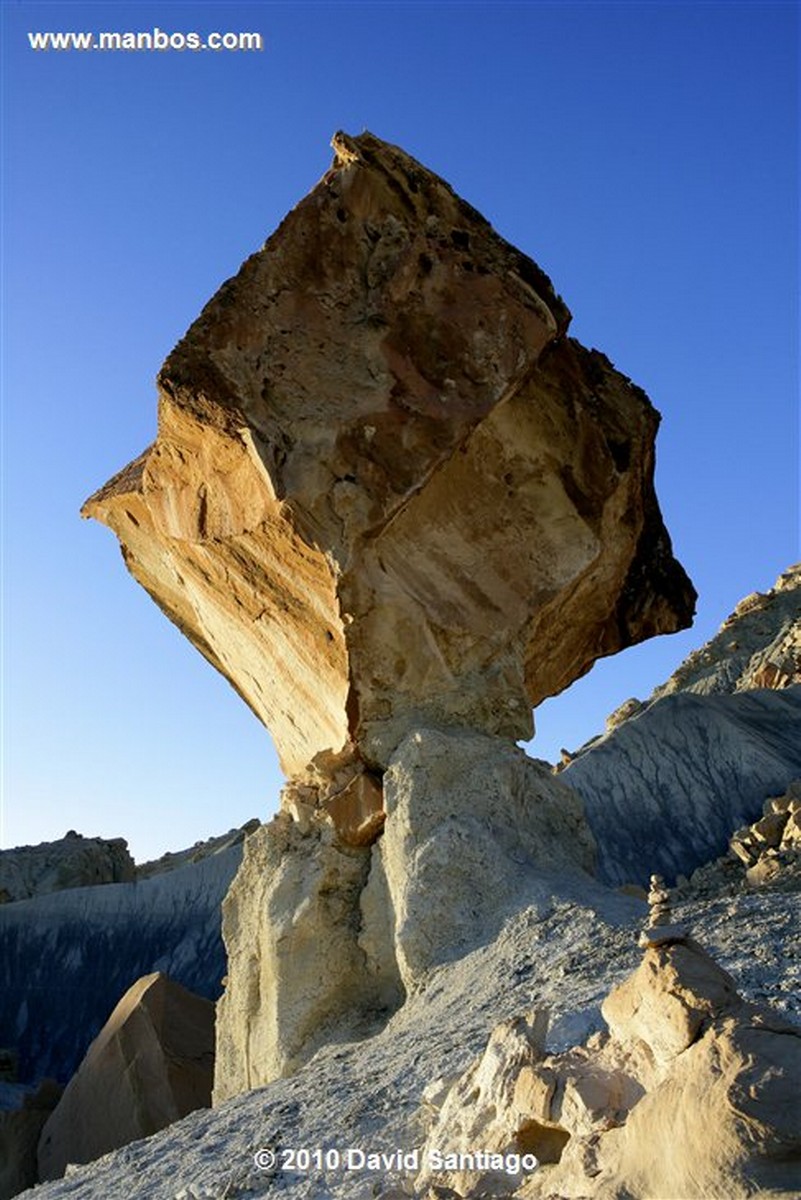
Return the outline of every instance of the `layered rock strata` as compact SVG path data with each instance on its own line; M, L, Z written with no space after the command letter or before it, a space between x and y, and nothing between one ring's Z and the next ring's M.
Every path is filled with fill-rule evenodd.
M780 575L774 587L765 592L754 592L743 598L722 625L717 635L702 647L690 654L673 675L651 695L652 700L681 691L703 695L738 692L762 688L781 689L801 683L801 562L791 566Z
M661 698L593 743L563 769L558 777L582 796L588 822L598 845L599 878L612 885L634 883L647 887L651 873L663 874L669 883L725 853L733 830L757 819L767 796L780 794L801 772L801 685L778 690L761 689L729 695L670 694Z
M379 776L404 736L415 726L448 723L514 739L532 736L532 706L567 686L599 657L690 623L695 592L673 555L652 487L657 414L645 395L603 357L565 337L570 314L539 267L504 240L444 182L400 150L368 134L335 136L333 166L266 243L214 297L167 360L159 376L159 427L156 442L88 501L83 510L117 532L128 568L178 627L231 683L273 734L284 771L327 801L349 786L364 763Z
M230 833L219 850L192 864L184 853L174 856L182 865L133 882L70 889L0 906L0 1045L16 1056L19 1081L33 1083L48 1075L65 1085L76 1071L88 1048L122 995L142 976L160 970L187 988L213 1001L219 996L225 969L225 954L221 936L221 903L241 862L241 833Z

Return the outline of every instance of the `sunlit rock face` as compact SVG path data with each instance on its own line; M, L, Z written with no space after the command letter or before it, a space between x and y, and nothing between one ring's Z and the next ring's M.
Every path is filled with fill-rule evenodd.
M654 442L659 417L645 395L600 355L565 337L570 315L543 272L440 179L400 150L367 134L334 136L334 165L266 243L214 297L167 360L159 377L159 432L154 444L91 498L82 510L115 530L131 573L271 730L287 776L320 782L350 761L381 771L403 737L418 724L457 725L516 740L532 736L532 706L565 688L603 655L690 623L696 594L672 552L653 490Z

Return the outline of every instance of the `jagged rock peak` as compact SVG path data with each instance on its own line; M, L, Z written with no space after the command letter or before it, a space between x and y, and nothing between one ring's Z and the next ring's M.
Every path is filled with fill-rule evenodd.
M742 599L714 637L702 647L690 654L671 677L652 694L651 701L680 690L703 695L740 692L758 688L782 689L801 682L801 562L789 567L768 592L754 592Z
M0 851L0 904L21 900L70 888L93 886L107 883L128 882L134 879L135 867L126 842L123 838L108 839L85 837L70 829L60 840Z
M696 593L672 553L653 489L654 441L659 418L646 396L600 354L564 337L571 316L541 268L506 241L443 181L404 152L369 134L336 134L334 165L233 279L224 284L168 358L159 376L159 427L156 442L88 501L83 510L117 532L128 568L177 626L230 682L272 733L286 774L314 785L321 802L350 786L362 762L379 776L406 733L420 724L466 727L516 740L532 735L532 706L563 689L601 656L690 623Z

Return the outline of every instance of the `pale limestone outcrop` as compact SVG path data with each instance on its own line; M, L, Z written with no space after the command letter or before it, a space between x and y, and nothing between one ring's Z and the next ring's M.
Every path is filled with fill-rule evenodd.
M384 778L385 828L373 849L349 843L326 811L305 806L293 786L286 810L247 839L243 864L224 903L223 934L230 958L225 993L218 1006L215 1103L293 1071L323 1043L375 1029L434 968L492 940L506 917L521 904L572 878L586 881L595 853L578 798L542 767L502 739L462 731L422 729L409 734L392 757Z
M0 903L22 900L66 889L130 881L134 880L135 866L124 839L87 838L71 830L58 841L0 851Z
M384 777L387 820L383 837L374 847L368 905L375 889L386 896L391 943L382 949L371 922L364 919L361 941L379 974L385 974L390 952L405 989L415 986L433 966L458 957L495 936L505 915L518 906L531 884L543 875L592 873L596 850L578 797L518 749L496 738L459 731L422 729L410 734L397 750Z
M332 1035L364 1026L381 1015L382 1000L367 971L364 956L358 945L359 897L369 872L369 849L345 845L336 839L331 823L318 816L305 830L284 811L247 838L243 863L223 903L223 936L228 953L226 988L217 1008L214 1103L292 1072Z
M602 1200L694 1200L715 1196L737 1200L763 1192L788 1200L795 1195L801 1161L801 1112L797 1103L801 1081L801 1028L788 1024L769 1009L745 1003L738 996L732 979L693 940L678 938L669 944L647 947L638 971L610 994L602 1008L611 1033L594 1035L584 1046L553 1055L544 1054L542 1032L531 1038L526 1020L508 1021L495 1029L481 1057L441 1096L421 1158L426 1165L417 1180L417 1195L477 1197L493 1186L520 1200L596 1198ZM502 1169L493 1173L469 1157L479 1146L498 1153ZM452 1157L450 1170L432 1170L430 1155L433 1149ZM536 1165L518 1162L525 1154L537 1157Z
M645 395L602 356L565 337L570 314L539 267L505 241L441 180L400 150L368 134L335 136L333 167L232 280L224 284L167 360L159 377L159 427L156 442L88 501L83 509L118 533L127 566L171 619L230 682L271 731L288 777L322 783L322 800L333 790L329 780L349 758L381 772L404 736L417 725L447 723L519 740L532 735L531 707L567 686L599 657L690 623L695 592L672 555L653 489L654 441L659 417Z
M111 1150L154 1133L196 1109L210 1105L213 1070L214 1036L214 1005L157 972L140 979L126 992L102 1029L42 1130L38 1151L39 1178L44 1180L60 1178L68 1163L87 1163Z

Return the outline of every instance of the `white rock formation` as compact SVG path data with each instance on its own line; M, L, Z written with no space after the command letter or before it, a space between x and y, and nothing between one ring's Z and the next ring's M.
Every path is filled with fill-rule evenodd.
M393 951L403 986L410 991L435 965L459 957L495 936L503 919L531 890L543 869L593 873L595 847L577 796L519 750L496 738L462 731L425 729L414 732L399 747L384 778L387 818L384 834L373 850L372 886L387 894L392 946L376 954L378 935L365 919L362 945L370 947L370 960L384 961Z
M510 1133L499 1105L490 1120L461 1103L451 1105L463 1139L470 1128L516 1151L538 1152L543 1168L509 1185L522 1197L734 1197L762 1190L788 1197L782 1173L798 1146L787 1082L799 1035L775 1017L784 1013L801 1020L798 894L768 886L716 892L687 909L672 895L671 921L701 929L723 972L680 934L647 949L633 999L625 988L606 1007L615 1034L602 1033L601 997L637 963L636 940L647 914L645 904L597 885L586 874L592 844L574 801L540 784L540 773L509 747L490 753L472 734L425 730L407 739L385 775L386 830L370 854L358 844L360 828L376 818L371 799L347 805L347 822L313 809L296 788L273 835L260 830L253 842L254 861L262 854L260 893L250 900L243 875L235 914L244 935L269 897L281 936L274 939L275 958L297 946L300 979L321 956L319 940L338 905L346 931L344 957L375 1008L326 1017L319 993L349 986L334 961L300 999L320 1019L301 1056L320 1047L292 1076L231 1100L42 1190L36 1200L60 1200L81 1190L108 1200L164 1200L285 1195L297 1200L411 1196L415 1174L405 1156L423 1152L418 1103L441 1110L472 1061L485 1093L506 1077L504 1062L519 1066L511 1101L520 1119ZM612 734L578 757L558 785L584 778L603 874L617 882L661 872L687 871L722 831L722 844L797 775L800 688L739 695L668 695L644 711L633 704ZM228 995L242 982L242 1011L261 1012L241 1044L246 1057L262 1036L277 1040L261 988L271 982L239 965ZM300 1147L385 1153L392 1167L293 1166L282 1152ZM550 1055L512 1019L534 1009L551 1011ZM538 789L536 837L517 829L528 788ZM772 1015L754 1015L736 998L726 971L735 973L746 1000L770 1000ZM263 879L278 834L292 848L279 859L280 881ZM260 1146L276 1150L276 1169L259 1171L253 1156ZM231 1092L239 1089L246 1066L227 1067ZM687 1094L693 1128L677 1116L679 1098ZM452 906L436 891L451 877L456 883ZM506 1036L486 1042L494 1026L508 1021ZM788 803L782 811L782 839L793 815ZM715 1139L715 1153L705 1155L704 1130ZM385 1026L371 1037L368 1022L383 1017ZM661 915L666 916L665 889L656 887ZM589 762L602 789L594 801ZM675 1128L683 1139L680 1154L670 1144ZM499 819L493 788L505 794ZM440 803L449 786L454 804Z
M218 1006L214 1103L292 1072L340 1027L352 1028L380 1006L366 971L364 957L357 944L359 899L369 869L369 850L336 845L331 827L319 822L305 833L284 811L248 839L244 860L223 905L223 935L228 951L227 986Z
M548 772L501 738L456 731L420 730L408 735L393 757L384 778L385 828L373 850L344 844L323 813L304 825L284 812L248 840L243 865L224 904L223 934L229 953L227 988L218 1011L215 1103L294 1070L325 1041L374 1028L440 963L458 958L495 937L507 913L553 886L554 873L580 878L593 867L594 849L577 797Z
M593 1036L584 1047L549 1056L543 1054L541 1033L533 1037L525 1020L504 1022L493 1031L483 1054L451 1088L440 1107L423 1152L424 1167L416 1183L422 1193L430 1183L450 1189L458 1197L505 1195L527 1200L597 1197L607 1200L670 1200L709 1197L745 1198L764 1188L773 1196L792 1196L801 1171L801 1107L795 1102L801 1092L801 1027L788 1024L769 1009L743 1003L732 980L697 943L687 939L647 949L638 970L611 993L601 1008L611 1033ZM479 1147L500 1156L500 1169L488 1170L474 1155Z

